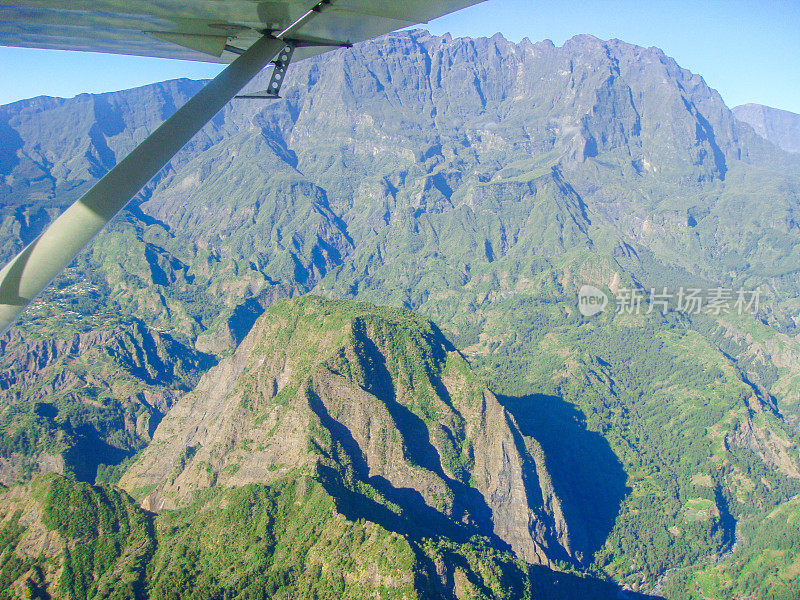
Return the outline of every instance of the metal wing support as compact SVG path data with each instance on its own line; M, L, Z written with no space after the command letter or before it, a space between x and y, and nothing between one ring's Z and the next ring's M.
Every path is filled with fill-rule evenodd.
M168 119L0 271L0 334L4 333L27 306L46 287L169 160L271 60L275 65L267 91L240 96L244 98L277 98L291 60L315 55L333 47L351 47L351 42L365 40L396 29L419 23L482 1L472 0L274 0L265 3L248 0L43 0L0 0L0 45L107 52L230 63L228 67Z
M266 90L236 96L235 99L280 99L279 93L286 76L290 64L297 48L320 47L340 47L349 48L353 45L349 42L343 42L322 40L318 41L299 40L291 38L283 37L283 41L286 42L285 48L281 51L273 62L274 68ZM236 53L242 53L242 51L227 45L227 50Z
M295 48L293 44L287 44L280 52L273 62L274 66L272 74L266 90L259 92L255 92L236 96L235 99L280 99L279 92L289 67Z
M77 255L94 237L130 200L197 132L285 47L285 42L276 38L264 36L253 45L184 105L107 174L88 192L65 211L35 240L0 271L0 333L4 332L27 306Z

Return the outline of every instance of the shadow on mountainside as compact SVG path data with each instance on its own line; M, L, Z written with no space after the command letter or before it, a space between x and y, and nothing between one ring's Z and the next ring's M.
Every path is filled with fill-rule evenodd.
M570 600L574 599L587 600L667 600L662 597L624 590L614 583L604 581L591 577L584 577L574 574L558 572L543 566L531 566L529 573L531 596L537 600Z
M17 151L23 147L23 141L18 132L9 125L7 118L0 122L0 175L9 175L20 162Z
M75 431L75 443L63 454L65 463L67 469L72 472L76 480L91 483L95 482L100 465L118 465L131 454L111 445L101 438L92 426L85 425Z
M368 391L383 401L403 442L404 450L407 458L411 463L435 474L444 481L453 494L453 518L457 521L468 521L473 523L483 535L493 537L493 529L491 511L484 498L476 489L449 476L444 470L440 453L431 440L428 424L398 400L393 380L387 366L385 357L373 341L367 335L360 336L357 352L364 371ZM440 379L431 377L431 382L441 400L452 407L449 394ZM445 349L446 340L441 333L435 330L439 344L431 344L433 351ZM394 498L392 494L377 487L390 498ZM420 504L425 505L421 495L417 494ZM392 500L404 506L400 498ZM443 354L438 360L444 361ZM396 489L394 495L400 492Z
M622 501L629 490L626 486L626 475L621 464L607 442L601 435L586 429L585 416L577 407L556 396L536 394L522 397L498 396L499 401L514 417L523 435L531 437L538 441L544 451L547 469L552 478L556 494L561 501L564 515L571 533L573 552L582 554L582 564L589 564L594 553L601 548L614 525Z
M489 597L494 597L462 554L452 551L443 551L441 561L435 561L419 547L425 540L444 537L458 545L467 544L473 532L444 518L433 509L426 515L412 510L410 514L398 514L376 500L350 490L342 483L340 474L330 467L318 466L318 477L324 488L335 499L337 510L349 520L355 522L362 520L371 521L390 531L400 534L412 543L412 547L419 569L415 575L415 585L426 592L422 597L440 600L456 600L456 575L463 576ZM520 569L522 563L501 562L496 565L503 573L503 582L521 593L529 589L529 597L538 600L666 600L661 597L626 591L613 583L590 577L556 571L542 565L530 565ZM501 540L492 539L493 545L501 550L509 550ZM383 493L390 491L384 487Z
M318 477L324 488L335 500L338 511L350 521L371 521L406 538L412 544L418 564L417 585L433 594L431 598L454 599L458 572L490 597L492 592L483 589L482 577L455 551L444 551L441 562L437 562L420 549L425 540L445 538L456 545L469 544L474 533L483 533L497 550L510 551L508 544L481 528L477 531L472 527L451 520L427 504L419 492L409 488L397 488L381 476L370 476L363 452L345 425L332 418L321 399L312 393L309 398L311 407L331 434L334 444L333 461L350 465L355 476L376 492L374 496L353 490L339 470L326 465L318 465ZM518 398L501 397L501 401L514 416L523 435L536 438L545 450L547 463L570 528L577 530L574 540L575 548L583 553L584 563L590 562L591 556L602 544L613 526L622 499L627 491L621 466L603 438L585 429L582 412L559 398L547 396L533 396ZM559 572L543 566L531 565L523 568L521 563L499 563L498 567L504 572L503 581L519 590L530 589L532 597L538 600L561 600L569 598L588 600L664 600L659 597L624 591L616 584L591 577ZM377 376L371 379L373 392L392 397L388 378ZM395 414L405 435L404 414ZM379 376L382 363L371 365ZM363 348L368 356L375 358L368 348Z
M342 480L342 473L330 466L318 465L319 480L328 493L336 500L337 509L351 521L365 519L376 523L388 530L418 541L431 537L444 536L459 544L467 543L472 535L482 533L489 537L495 546L504 550L510 550L510 546L489 531L479 531L451 519L427 504L421 492L409 487L397 487L384 477L370 474L365 455L347 427L332 417L319 397L312 393L309 396L310 405L328 431L336 445L334 459L340 463L348 464L360 480L375 490L378 495L371 497L351 490ZM381 498L392 504L395 510L389 508L379 500Z

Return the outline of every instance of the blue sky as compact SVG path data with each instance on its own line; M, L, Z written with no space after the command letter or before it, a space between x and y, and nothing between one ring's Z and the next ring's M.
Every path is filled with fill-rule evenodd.
M490 36L498 31L514 42L526 37L535 42L548 38L559 45L575 34L588 33L603 39L617 38L635 44L660 47L682 66L702 75L710 85L719 91L729 106L755 102L800 113L800 0L725 1L627 0L489 0L484 3L430 23L427 28L437 34L449 32L456 36ZM220 66L178 61L55 51L0 48L0 104L41 94L68 97L81 93L116 90L177 77L206 78L218 73Z

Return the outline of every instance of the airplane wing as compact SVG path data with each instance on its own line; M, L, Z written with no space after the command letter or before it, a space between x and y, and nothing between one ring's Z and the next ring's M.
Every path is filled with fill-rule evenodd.
M252 98L277 98L289 61L360 41L397 29L422 22L479 2L476 0L109 0L0 0L0 45L104 52L231 63L112 169L96 185L58 217L48 228L0 270L0 335L5 331L28 305L169 160L206 123L271 61L275 65L267 90L246 96Z
M275 33L285 30L318 4L319 0L68 0L0 0L0 45L11 46L101 52L222 63L231 63L241 50L246 50L266 32ZM355 43L398 29L419 24L482 1L478 0L336 0L324 7L324 18L312 19L292 32L294 38ZM294 61L327 50L319 46L296 49Z

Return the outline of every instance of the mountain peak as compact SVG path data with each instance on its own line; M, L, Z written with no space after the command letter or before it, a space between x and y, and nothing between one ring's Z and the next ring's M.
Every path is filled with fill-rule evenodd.
M800 153L800 115L792 112L754 103L749 103L732 108L732 110L737 119L752 126L756 133L787 152Z
M475 533L495 538L529 562L549 564L552 559L568 560L584 552L582 538L569 530L536 441L522 435L513 418L471 372L468 364L429 321L403 310L308 296L276 303L261 317L234 355L209 371L195 389L177 402L156 429L152 442L119 483L152 511L185 506L195 492L213 486L233 487L272 481L291 473L313 475L331 490L347 488L350 493L363 494L396 513L400 533L424 527L444 528L465 539Z

